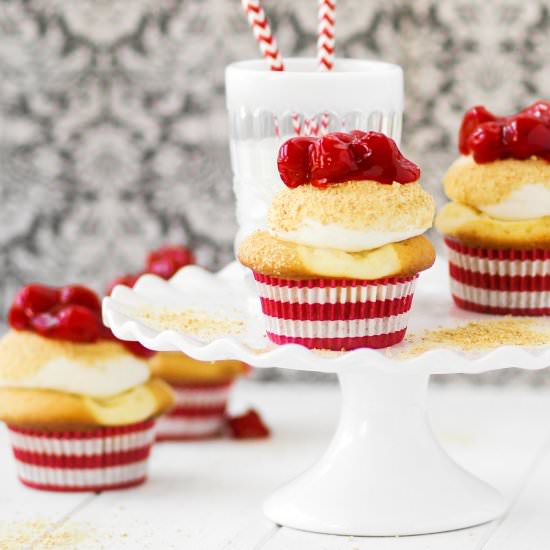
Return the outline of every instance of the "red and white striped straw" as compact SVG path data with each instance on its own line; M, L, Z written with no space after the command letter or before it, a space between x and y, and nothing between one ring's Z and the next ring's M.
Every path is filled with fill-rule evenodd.
M270 69L274 71L280 71L284 70L284 65L282 57L275 38L271 30L268 19L262 6L260 0L241 0L242 5L259 46L262 54L270 64Z
M318 61L320 70L332 70L334 65L335 53L335 36L334 32L335 18L336 0L319 0L318 9L318 34L317 49Z
M319 71L330 71L334 68L335 52L335 34L334 30L335 24L335 20L336 0L318 0L318 35L317 48ZM316 133L324 135L328 133L330 121L329 113L324 112L321 117L321 121L316 127Z

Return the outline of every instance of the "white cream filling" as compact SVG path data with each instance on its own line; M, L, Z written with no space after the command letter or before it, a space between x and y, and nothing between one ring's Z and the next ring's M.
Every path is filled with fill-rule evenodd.
M270 229L271 234L278 239L312 247L334 249L349 252L357 252L375 249L388 244L402 241L424 233L431 226L421 227L414 227L401 231L361 230L349 229L337 224L322 224L315 220L307 219L295 230L286 232Z
M516 189L502 201L491 205L479 206L478 209L492 217L503 220L524 220L550 216L550 190L542 183L530 183Z
M144 383L149 379L150 373L147 363L131 356L102 361L93 366L72 361L62 358L49 361L36 373L32 376L19 380L15 383L0 380L0 386L22 388L45 389L87 396L94 398L106 398L119 394Z

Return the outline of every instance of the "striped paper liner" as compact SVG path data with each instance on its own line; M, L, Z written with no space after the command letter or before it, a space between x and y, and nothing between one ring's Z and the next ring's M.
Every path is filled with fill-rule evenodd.
M416 282L418 276L389 278L370 281L360 280L334 279L297 280L277 278L254 272L266 324L267 337L276 344L296 343L312 349L349 350L363 347L382 348L396 344L404 338Z
M221 382L203 383L171 384L176 398L176 405L171 411L158 420L156 436L157 441L182 441L206 439L215 437L221 434L226 422L226 406L233 380Z
M147 464L154 438L154 419L136 424L118 427L100 427L86 431L76 431L50 432L7 425L19 479L25 485L36 489L62 492L101 491L125 488L141 484L145 481L147 473Z
M455 240L446 238L445 242L449 253L449 269L452 295L455 302L461 308L483 313L533 316L550 315L550 250L537 249L525 250L508 249L504 250L494 250L467 246Z

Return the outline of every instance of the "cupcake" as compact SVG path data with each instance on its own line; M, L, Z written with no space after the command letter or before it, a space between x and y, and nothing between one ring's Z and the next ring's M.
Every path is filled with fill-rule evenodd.
M170 384L176 396L176 406L168 413L159 419L157 427L157 441L176 440L195 440L211 438L221 435L227 420L227 402L234 379L248 372L249 366L237 361L226 361L204 362L195 360L182 353L174 352L163 352L155 355L150 361L152 374Z
M58 288L30 285L18 292L9 313L10 330L0 341L0 417L7 425L19 478L25 485L38 489L56 491L99 491L129 487L142 483L146 477L148 459L154 439L154 420L171 407L174 399L170 388L159 379L151 378L146 360L133 354L102 325L100 301L92 291L80 286Z
M434 201L419 185L420 169L402 155L392 139L380 133L355 131L351 133L333 133L320 138L299 137L288 140L280 149L278 159L279 173L286 187L275 196L268 214L268 230L255 232L243 242L238 251L239 261L252 270L258 287L268 338L276 344L294 343L317 349L348 350L364 347L381 348L396 344L404 338L418 272L430 267L436 258L432 244L422 235L433 223Z
M153 354L150 363L153 375L165 381L171 386L176 397L176 406L157 422L157 441L178 440L196 440L220 436L227 421L226 411L229 394L235 378L247 372L250 367L238 361L227 361L205 362L195 360L180 352L161 352ZM109 286L107 291L108 295L117 284L133 287L139 277L147 272L168 280L181 268L194 263L195 259L193 253L184 246L164 246L149 253L143 272L124 275L114 280Z
M539 101L517 114L507 117L497 117L482 107L475 107L465 114L460 131L459 146L462 156L451 165L444 178L444 188L451 202L444 206L437 216L436 226L443 235L449 254L449 265L452 297L458 306L465 309L484 313L522 315L550 315L550 102Z

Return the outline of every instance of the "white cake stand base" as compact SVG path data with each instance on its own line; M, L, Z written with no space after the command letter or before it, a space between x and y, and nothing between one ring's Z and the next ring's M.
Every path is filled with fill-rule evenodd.
M339 425L327 452L313 467L279 490L265 503L264 512L274 522L289 527L328 534L388 536L439 532L476 525L495 519L504 511L505 501L497 491L468 473L453 461L435 439L427 417L426 404L428 375L388 372L376 367L358 366L348 366L338 374L342 390L342 407Z

